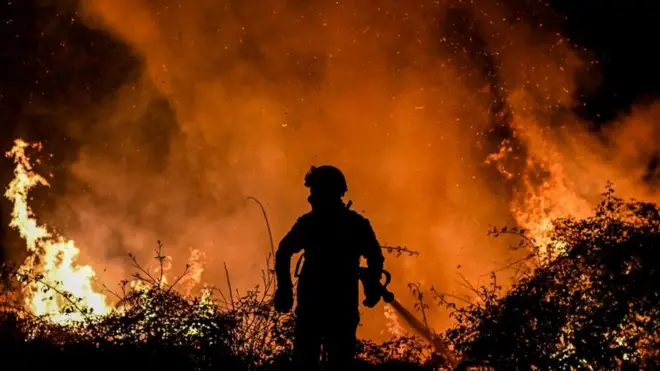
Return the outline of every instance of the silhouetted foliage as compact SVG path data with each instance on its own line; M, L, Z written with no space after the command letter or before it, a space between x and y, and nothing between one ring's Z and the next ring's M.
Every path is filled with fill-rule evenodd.
M490 285L479 289L480 302L461 307L442 296L437 296L441 303L449 306L458 324L444 335L462 356L466 364L489 366L497 370L562 369L623 370L654 369L659 367L660 283L660 214L657 205L633 200L626 202L615 195L610 184L593 216L582 220L567 218L555 220L549 245L534 251L539 260L552 257L547 263L528 270L506 295L502 295L494 273ZM498 229L493 232L497 235L508 230Z
M1 288L5 301L0 302L0 347L9 355L2 360L9 363L15 354L16 361L31 368L59 365L66 365L67 369L88 369L92 363L95 369L108 369L139 370L161 367L180 370L274 370L287 369L291 362L294 314L283 315L276 312L272 304L273 270L264 271L262 285L246 293L234 292L229 284L228 293L213 287L206 288L198 297L186 297L174 288L182 276L169 285L162 274L155 275L141 265L133 255L129 255L135 269L133 280L120 282L120 292L106 291L117 298L116 311L106 316L97 316L82 305L81 301L54 285L45 283L42 277L8 266L4 267L3 272L9 283ZM360 342L360 357L366 370L392 368L410 370L430 369L419 364L424 347L413 337L405 337L379 345L366 341ZM39 282L44 291L67 298L69 304L61 310L65 313L83 313L83 320L66 326L54 324L48 317L39 317L27 312L19 294L21 285L27 281ZM164 257L160 241L155 258L163 272ZM26 353L37 354L36 358L24 360Z
M460 302L433 289L425 293L417 283L409 286L418 304L415 308L421 315L424 325L431 298L450 309L456 324L445 333L437 334L433 346L414 336L397 338L382 344L361 340L358 355L364 370L448 370L454 367L447 355L462 360L456 369L524 370L535 369L651 370L660 368L660 281L659 277L660 211L656 204L618 199L610 185L591 217L584 219L565 218L556 220L547 246L539 246L522 230L515 228L493 228L491 235L513 234L523 239L519 247L531 253L505 268L520 271L521 279L505 293L497 282L497 272L492 272L490 284L482 287L469 286L480 299L475 302ZM43 289L67 297L71 306L65 310L85 313L82 322L66 327L55 325L47 319L26 313L18 293L22 280L40 281L41 277L5 266L1 289L4 294L0 302L0 342L6 362L20 361L25 369L66 364L67 369L88 369L91 361L96 369L151 369L161 367L183 370L285 370L291 362L293 315L280 315L272 307L273 273L271 269L264 271L263 284L248 293L208 288L198 297L187 297L174 289L180 278L168 285L161 276L153 276L131 256L136 271L131 282L121 282L116 313L99 318L82 307L76 299L52 286ZM155 257L162 264L161 245ZM411 253L407 250L391 249L392 253Z

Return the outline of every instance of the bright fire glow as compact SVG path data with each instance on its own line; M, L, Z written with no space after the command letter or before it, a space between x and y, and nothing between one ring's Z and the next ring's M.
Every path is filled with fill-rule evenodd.
M84 320L83 310L91 310L91 315L106 315L112 311L112 306L103 292L94 288L93 284L96 274L92 266L79 264L77 260L80 251L73 240L67 239L50 230L46 225L39 223L28 204L30 190L39 185L49 187L48 180L35 172L26 150L30 148L38 151L42 149L40 143L29 143L17 138L14 147L5 155L15 162L14 177L4 194L13 204L12 219L9 226L16 229L24 240L29 254L20 268L19 275L27 279L23 289L26 309L37 316L47 316L56 323L67 324ZM181 278L180 283L188 295L201 282L205 254L197 249L191 249L191 254L185 275ZM162 266L151 269L162 285L170 284L166 273L171 270L172 264L171 257L165 257ZM130 282L130 287L137 290L149 288L144 282L136 279Z
M40 144L30 144L20 139L15 141L15 145L7 154L15 163L14 178L4 194L13 204L11 227L17 230L25 241L29 255L21 266L20 274L32 277L24 287L25 305L33 314L50 316L54 322L63 324L83 320L83 314L76 310L66 314L65 309L73 304L63 295L56 294L52 289L56 289L61 293L68 293L81 300L74 305L81 309L86 308L91 310L92 314L101 315L109 313L111 308L104 294L94 289L92 284L96 273L90 266L77 264L79 251L74 241L66 239L49 230L47 226L39 224L28 204L28 192L37 185L50 186L45 178L34 172L28 156L25 152L27 148L41 149Z
M384 310L384 314L387 321L387 329L390 334L396 337L400 337L405 335L405 331L401 325L397 316L396 312L391 305L385 305Z

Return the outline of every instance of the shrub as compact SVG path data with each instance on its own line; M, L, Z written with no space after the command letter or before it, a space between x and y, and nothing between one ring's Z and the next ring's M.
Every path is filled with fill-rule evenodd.
M400 337L379 345L362 339L359 345L360 370L447 370L452 368L447 348L461 361L455 369L524 370L567 370L571 369L616 370L660 369L660 276L660 212L656 204L618 199L610 185L592 217L580 220L566 218L555 220L549 244L541 249L520 229L495 228L491 232L495 237L511 233L522 238L522 247L532 246L529 256L518 262L523 277L504 294L493 272L490 285L473 289L480 301L462 306L431 288L439 305L448 306L456 324L444 333L435 335L434 347L416 337ZM69 326L56 325L46 318L34 316L24 311L15 287L26 280L40 281L40 277L5 266L1 289L5 294L0 305L0 342L7 363L18 362L29 369L58 366L73 369L140 369L161 367L182 370L283 370L290 366L292 346L291 339L294 316L276 313L271 304L274 275L271 269L264 271L264 284L242 295L234 295L230 286L228 298L219 289L207 288L199 297L187 297L174 289L177 282L166 284L161 277L153 277L130 256L137 270L131 283L123 281L117 311L104 317L96 317L81 307L75 298L44 283L44 289L66 297L71 304L66 310L84 313L84 320ZM427 310L419 286L413 285L415 296L421 299L416 309ZM156 259L163 263L160 247Z
M92 363L95 368L134 370L159 367L181 370L285 370L291 363L294 315L277 313L271 303L274 276L272 270L264 272L264 284L244 294L223 295L222 291L215 288L206 288L199 297L185 296L174 288L181 277L169 285L162 276L154 277L130 255L130 259L137 270L132 281L121 282L121 293L110 292L117 297L116 311L104 316L95 316L74 297L52 285L42 281L42 277L7 267L4 276L10 284L3 287L5 300L0 321L0 342L9 355L4 361L29 364L31 368L58 365L72 369L88 369ZM364 369L391 369L404 370L423 369L419 362L423 345L413 338L398 338L379 346L367 341L360 341L360 358ZM83 313L84 320L64 325L55 324L46 317L37 317L26 311L20 298L13 297L20 285L29 280L40 283L44 290L66 297L70 304L61 311ZM159 242L156 260L163 264L162 246ZM39 357L26 357L32 353Z
M634 200L624 201L616 196L610 184L593 216L582 220L566 218L556 220L547 251L553 253L551 262L527 271L509 292L502 296L493 274L490 286L480 288L481 303L461 307L441 296L439 300L450 308L458 324L444 335L462 356L465 364L488 366L498 370L563 369L620 370L654 369L659 367L660 283L660 214L657 205ZM512 233L524 236L525 231L500 229L495 228L492 234Z

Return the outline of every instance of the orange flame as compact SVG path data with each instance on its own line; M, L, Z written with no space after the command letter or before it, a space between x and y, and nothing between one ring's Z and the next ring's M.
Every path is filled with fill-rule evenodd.
M41 150L40 143L30 144L18 139L12 149L6 155L15 162L14 177L4 194L13 204L11 227L17 230L25 241L29 254L20 269L19 275L29 278L24 287L25 303L27 309L37 316L49 316L57 323L65 324L83 320L83 314L77 309L68 314L65 308L72 305L80 309L90 309L92 314L101 315L109 313L111 309L104 294L94 289L92 285L96 273L89 265L80 265L76 262L79 252L74 241L66 239L49 230L47 226L39 224L28 204L28 192L37 185L50 186L45 178L34 172L30 160L25 151L30 147ZM64 295L71 295L70 300Z
M511 201L510 210L518 226L527 231L526 235L530 237L539 249L541 263L549 263L560 253L565 251L566 247L551 240L550 235L553 229L553 221L557 219L571 216L580 218L588 216L592 209L593 205L577 192L578 188L567 174L566 170L562 164L566 163L560 152L546 143L545 156L540 157L533 154L528 157L522 170L516 179L503 163L513 152L510 140L505 140L500 143L499 151L489 155L484 162L488 164L494 164L506 181L520 179L521 185Z
M92 284L97 274L91 266L77 263L78 256L80 251L73 240L67 239L50 230L47 226L38 222L28 203L28 192L38 185L49 187L50 185L44 177L34 172L32 163L26 151L29 147L38 151L43 147L38 143L29 143L17 138L14 147L5 155L15 162L14 177L4 194L13 204L12 218L9 226L16 229L24 240L29 254L20 268L17 274L27 282L23 288L26 309L37 316L48 316L54 323L67 324L83 320L88 310L94 315L108 315L113 309L104 293L95 289ZM184 275L180 281L187 295L201 282L205 254L199 250L190 248L191 255ZM166 286L169 282L167 274L172 268L171 257L165 257L162 265L152 269L160 278L159 283ZM146 285L141 280L132 280L129 286L135 290L147 289ZM66 310L72 306L74 310Z
M203 263L206 257L206 254L200 250L191 248L190 251L190 255L187 266L187 274L182 278L180 283L185 291L186 295L191 295L193 289L201 283L202 275L204 271L204 267ZM204 291L201 292L204 294Z

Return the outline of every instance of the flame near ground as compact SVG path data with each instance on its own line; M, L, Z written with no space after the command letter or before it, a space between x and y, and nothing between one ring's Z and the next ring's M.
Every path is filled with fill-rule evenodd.
M49 289L54 288L59 291L72 294L74 299L81 299L82 306L89 308L97 315L109 314L111 308L104 294L94 289L92 285L96 274L93 268L88 265L82 265L78 262L79 250L74 241L68 240L49 231L48 227L39 223L28 205L28 193L35 186L49 186L47 180L33 171L32 165L24 150L29 147L41 148L39 144L31 145L21 140L16 140L15 145L7 155L12 158L16 166L14 172L15 177L6 190L5 195L13 204L11 227L16 229L25 241L29 255L20 269L20 274L28 275L34 278L24 286L25 306L34 314L40 316L50 316L54 322L63 323L83 320L83 313L76 311L67 314L63 308L72 305L64 296L56 294Z
M82 264L78 259L80 251L75 242L57 234L46 226L40 223L28 204L30 190L37 186L50 186L46 179L34 171L30 158L25 149L43 149L39 143L30 144L18 138L13 148L5 154L15 162L14 178L8 186L4 196L13 203L12 218L9 226L16 229L26 244L28 255L18 271L19 275L26 277L23 292L26 309L38 316L44 316L54 322L65 325L82 321L88 315L102 316L110 313L113 309L112 304L96 278L96 272L91 266ZM191 289L199 283L203 269L200 261L204 254L197 250L192 250L186 273L178 282L185 295L189 295ZM168 284L166 272L172 265L168 259L164 264L160 282L164 285ZM133 280L130 285L140 285L141 281ZM154 273L160 274L160 265ZM84 308L85 314L79 309Z
M77 244L42 229L27 209L27 195L12 199L26 208L23 217L27 246L55 246L49 253L72 259L71 273L85 278L68 284L88 291L93 266L100 281L111 284L127 276L126 252L150 257L155 240L164 240L174 266L181 266L191 251L203 252L205 265L217 268L227 261L235 287L246 288L257 284L269 246L259 213L246 198L254 195L266 204L276 238L284 234L298 215L307 211L302 177L311 164L334 163L347 172L349 196L372 222L382 243L420 250L422 258L388 258L387 267L394 274L393 290L407 308L415 300L406 294L408 281L460 296L470 294L457 283L457 271L474 283L516 258L507 248L516 242L487 239L488 224L519 225L541 242L554 217L587 215L610 179L623 196L655 201L660 197L643 179L648 158L656 149L660 132L651 124L658 116L658 105L641 105L596 137L573 112L578 74L595 66L580 47L496 1L336 2L260 1L258 7L242 1L212 1L82 0L77 21L119 39L141 61L134 78L96 105L82 107L68 129L70 136L84 145L67 169L67 190L54 196L57 206L42 217ZM392 313L365 316L361 335L377 339L390 335L384 330ZM225 277L221 269L206 269L198 280L221 285ZM442 310L429 312L429 324L439 330L451 323ZM16 189L47 183L41 178L17 178ZM29 263L43 269L43 261ZM64 269L55 263L52 272Z

